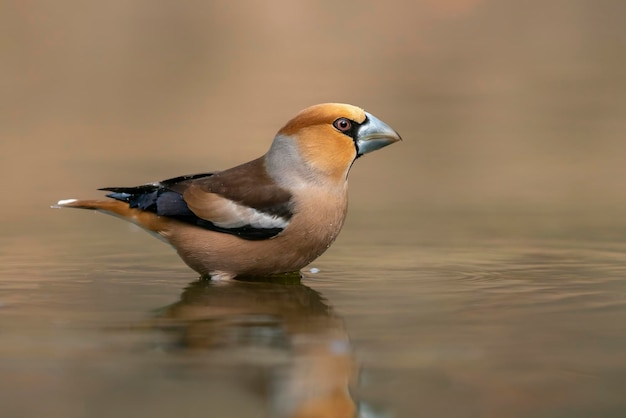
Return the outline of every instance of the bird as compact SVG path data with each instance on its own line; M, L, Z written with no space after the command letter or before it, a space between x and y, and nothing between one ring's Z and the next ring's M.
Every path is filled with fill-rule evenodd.
M97 190L107 191L106 199L94 200L66 199L58 201L53 207L89 209L116 216L139 226L172 246L184 262L203 277L220 280L298 272L326 251L336 239L346 219L348 199L348 174L354 162L363 155L403 140L397 132L378 118L356 106L339 103L323 103L306 108L286 123L275 136L268 151L261 157L226 170L181 176L134 187L105 187Z

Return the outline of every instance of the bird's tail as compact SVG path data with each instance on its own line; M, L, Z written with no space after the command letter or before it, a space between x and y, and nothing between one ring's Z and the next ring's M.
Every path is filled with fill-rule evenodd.
M117 204L122 202L111 200L89 200L67 199L59 200L56 205L50 206L53 208L75 208L95 210L106 212L120 216L124 216L129 209L128 204Z
M171 221L168 217L160 217L154 213L134 208L130 208L128 203L116 200L89 200L65 199L57 202L57 204L50 207L55 208L76 208L93 210L115 216L135 224L150 232L158 234L162 239Z

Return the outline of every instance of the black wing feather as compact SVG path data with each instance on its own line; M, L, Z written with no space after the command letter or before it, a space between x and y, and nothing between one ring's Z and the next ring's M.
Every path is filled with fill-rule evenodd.
M182 193L170 190L169 187L187 181L210 176L215 173L203 173L176 177L157 183L147 184L134 187L108 187L97 189L112 192L106 195L110 198L128 203L130 208L134 208L155 213L160 216L165 216L203 228L219 232L228 233L249 240L261 240L270 238L280 233L283 228L256 228L249 226L234 228L223 228L197 216L191 211L183 198Z

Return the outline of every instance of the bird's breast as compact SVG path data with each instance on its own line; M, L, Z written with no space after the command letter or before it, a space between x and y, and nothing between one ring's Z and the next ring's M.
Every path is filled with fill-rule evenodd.
M300 246L317 247L319 251L310 251L320 254L335 240L343 225L347 211L347 191L342 190L333 193L329 193L323 190L307 190L303 196L298 196L297 203L295 207L295 214L288 227L284 232L284 237L295 239Z

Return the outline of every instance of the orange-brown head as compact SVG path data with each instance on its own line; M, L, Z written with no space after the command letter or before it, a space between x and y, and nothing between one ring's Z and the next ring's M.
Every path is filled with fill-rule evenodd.
M317 105L304 109L285 125L278 133L268 155L272 160L272 157L279 158L279 154L283 154L283 158L289 159L289 153L296 153L299 158L315 176L322 176L326 179L336 182L344 182L348 172L355 159L364 154L401 140L398 133L382 121L360 108L347 104L327 103Z

